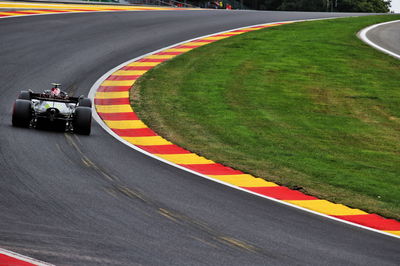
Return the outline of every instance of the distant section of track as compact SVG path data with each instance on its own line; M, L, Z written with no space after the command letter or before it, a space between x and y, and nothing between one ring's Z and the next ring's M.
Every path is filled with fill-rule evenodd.
M75 95L87 94L91 85L108 70L132 58L184 40L233 28L267 22L334 16L338 14L317 13L221 11L178 11L160 12L74 14L13 18L0 21L0 81L0 171L3 175L0 190L0 211L2 215L0 231L0 246L50 263L72 265L133 265L137 264L164 265L206 264L211 265L297 265L396 265L399 260L399 240L332 221L216 184L149 158L132 150L111 137L95 123L90 137L53 132L14 128L10 124L11 106L19 90L23 88L39 91L47 88L52 81L61 82L67 90Z
M394 22L384 23L367 28L364 33L367 43L382 51L391 55L399 59L400 59L400 21L396 21Z

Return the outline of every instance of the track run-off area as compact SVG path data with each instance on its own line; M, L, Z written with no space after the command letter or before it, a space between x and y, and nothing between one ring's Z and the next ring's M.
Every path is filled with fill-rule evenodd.
M240 27L269 22L335 16L339 14L270 12L188 11L165 11L85 14L70 14L63 16L39 16L1 20L3 70L2 99L0 122L1 131L0 164L5 179L2 194L2 229L1 247L56 264L167 264L178 265L190 263L227 265L260 264L370 264L391 265L398 261L398 240L390 237L329 220L216 184L144 156L119 143L95 123L90 138L55 132L15 129L10 126L10 108L18 92L22 88L40 90L47 88L49 82L59 81L69 93L87 95L92 84L110 69L132 58L193 38Z

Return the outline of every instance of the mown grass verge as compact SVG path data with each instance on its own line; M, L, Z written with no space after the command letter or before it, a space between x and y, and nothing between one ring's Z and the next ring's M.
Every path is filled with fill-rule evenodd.
M361 17L298 23L261 30L233 37L193 50L155 68L144 75L134 87L131 100L135 110L143 121L158 133L174 143L205 157L243 171L292 188L296 187L308 194L400 220L400 61L374 50L359 40L355 35L359 30L369 25L390 20L400 19L400 16L369 16Z

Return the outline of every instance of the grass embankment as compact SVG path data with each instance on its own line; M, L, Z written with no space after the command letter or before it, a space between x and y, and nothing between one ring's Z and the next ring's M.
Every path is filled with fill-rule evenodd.
M299 187L308 194L400 220L400 61L378 52L360 41L355 35L359 30L369 25L389 20L400 19L400 16L372 16L299 23L266 29L229 38L194 50L178 57L152 70L143 77L135 87L132 103L139 115L151 128L172 142L215 161L289 187Z

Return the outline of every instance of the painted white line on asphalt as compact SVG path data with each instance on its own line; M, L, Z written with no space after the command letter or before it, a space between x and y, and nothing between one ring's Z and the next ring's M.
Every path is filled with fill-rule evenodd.
M362 30L358 33L358 37L363 41L374 48L392 56L398 59L400 59L400 55L391 51L388 50L371 41L367 36L367 33L371 30L375 28L380 26L389 24L393 23L397 23L400 22L400 20L394 20L396 21L391 21L373 25L366 28Z
M94 108L92 108L92 114L97 123L108 133L119 141L133 149L152 158L185 171L201 177L227 186L247 193L273 201L294 208L332 220L371 231L388 236L400 239L400 236L399 236L375 229L358 224L347 221L321 213L295 205L273 198L250 191L242 188L202 174L161 158L141 149L125 140L119 136L109 128L99 116ZM94 102L95 94L102 83L113 73L123 67L131 63L153 54L163 51L182 44L211 36L251 27L280 23L291 22L298 22L322 20L336 19L336 17L332 18L312 19L304 20L284 21L267 23L252 25L215 33L195 38L174 44L157 50L135 58L125 62L117 66L106 73L96 81L90 89L88 97Z
M7 250L0 248L0 254L3 254L10 257L15 258L21 261L26 262L39 266L52 266L53 264L46 263L29 257ZM12 265L16 265L18 264L14 264ZM0 261L0 263L2 265L1 263Z

